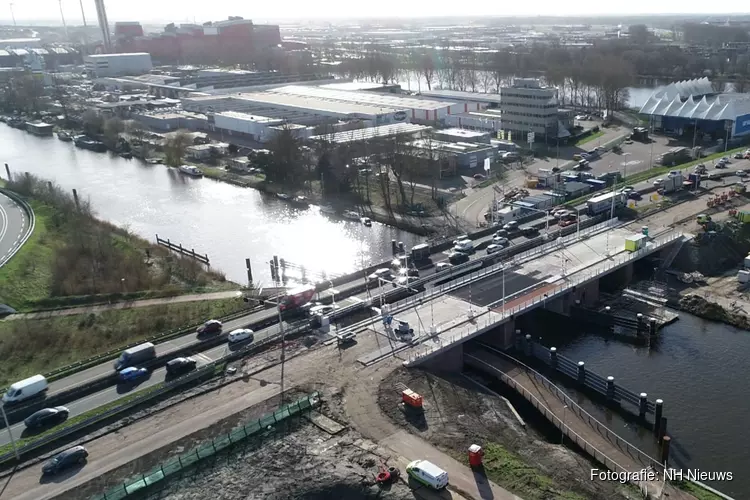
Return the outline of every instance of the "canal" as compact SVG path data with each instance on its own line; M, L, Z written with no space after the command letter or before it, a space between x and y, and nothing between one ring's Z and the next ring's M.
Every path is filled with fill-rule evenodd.
M635 392L647 392L650 399L663 399L668 420L668 434L673 438L670 450L673 465L710 472L732 471L734 475L734 481L708 484L737 499L750 498L750 477L741 472L750 464L750 450L747 438L747 418L750 408L746 393L750 367L747 357L750 353L750 332L711 322L680 312L680 319L662 330L660 342L650 349L608 340L594 334L582 334L564 341L558 335L541 335L544 345L557 347L560 353L576 362L584 361L587 368L605 377L614 376L617 383ZM593 414L604 419L617 433L656 457L653 435L599 407Z
M268 287L271 283L269 260L275 255L313 270L324 270L329 273L344 273L391 257L391 240L403 241L408 248L422 239L414 234L376 223L368 228L357 222L336 220L320 213L316 206L306 210L295 209L287 203L253 189L240 187L206 178L190 178L162 165L148 165L136 160L127 160L110 154L86 151L52 137L38 137L0 123L0 141L1 161L9 164L12 173L28 172L53 181L68 190L76 188L80 196L90 200L98 216L154 242L157 235L209 255L212 267L222 270L230 280L243 284L247 282L245 259L251 260L255 282Z

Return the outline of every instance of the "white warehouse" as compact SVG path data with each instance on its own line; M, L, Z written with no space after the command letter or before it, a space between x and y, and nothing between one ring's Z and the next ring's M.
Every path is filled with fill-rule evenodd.
M96 78L120 76L130 75L131 76L149 73L153 68L150 54L146 53L123 53L119 54L99 54L87 56L84 59L86 72L91 77Z
M267 93L304 98L312 98L345 103L400 109L405 111L409 120L413 122L430 122L443 121L445 117L453 113L461 113L467 110L467 103L460 103L403 96L386 93L359 91L337 90L329 88L297 85L290 85L269 90Z
M308 139L312 134L313 128L297 124L285 123L285 120L281 118L273 118L232 111L227 111L218 113L213 116L213 129L222 131L226 133L230 136L242 137L259 142L266 142L272 138L279 132L285 128L291 131L293 135L301 139Z

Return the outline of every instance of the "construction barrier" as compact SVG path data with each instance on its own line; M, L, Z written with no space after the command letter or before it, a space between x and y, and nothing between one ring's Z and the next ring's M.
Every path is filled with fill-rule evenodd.
M212 457L218 453L244 440L261 435L265 431L270 429L277 424L290 418L300 416L318 406L320 402L320 394L315 392L292 403L281 407L273 413L252 421L212 440L196 447L190 451L165 462L137 478L129 480L99 495L92 497L92 500L121 500L136 494L141 494L145 489L162 482L207 458Z

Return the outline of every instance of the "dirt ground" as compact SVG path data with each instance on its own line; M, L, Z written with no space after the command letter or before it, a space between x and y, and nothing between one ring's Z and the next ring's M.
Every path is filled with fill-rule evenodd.
M510 409L508 403L496 394L483 390L468 378L460 375L443 377L418 369L407 370L403 368L395 371L383 380L378 391L378 401L381 409L392 421L463 462L467 461L467 449L472 444L481 444L487 452L485 463L487 474L494 482L527 500L566 499L583 499L610 500L634 498L632 491L617 484L590 480L590 470L597 466L568 448L550 442L541 434L529 427L523 427ZM424 396L424 411L422 415L405 412L398 405L400 392L405 386Z

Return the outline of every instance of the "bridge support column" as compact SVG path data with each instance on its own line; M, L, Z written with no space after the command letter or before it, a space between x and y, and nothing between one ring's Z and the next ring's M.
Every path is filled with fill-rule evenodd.
M491 331L481 335L482 341L483 341L500 349L506 350L512 348L516 342L515 330L515 322L512 318Z
M428 360L421 365L427 368L439 372L461 372L463 369L463 344L457 344L456 346Z
M625 285L629 284L632 280L633 276L633 272L634 268L632 262L623 267L623 278L622 278Z
M565 314L565 309L566 297L564 294L563 296L547 302L545 308L550 311L560 314Z

